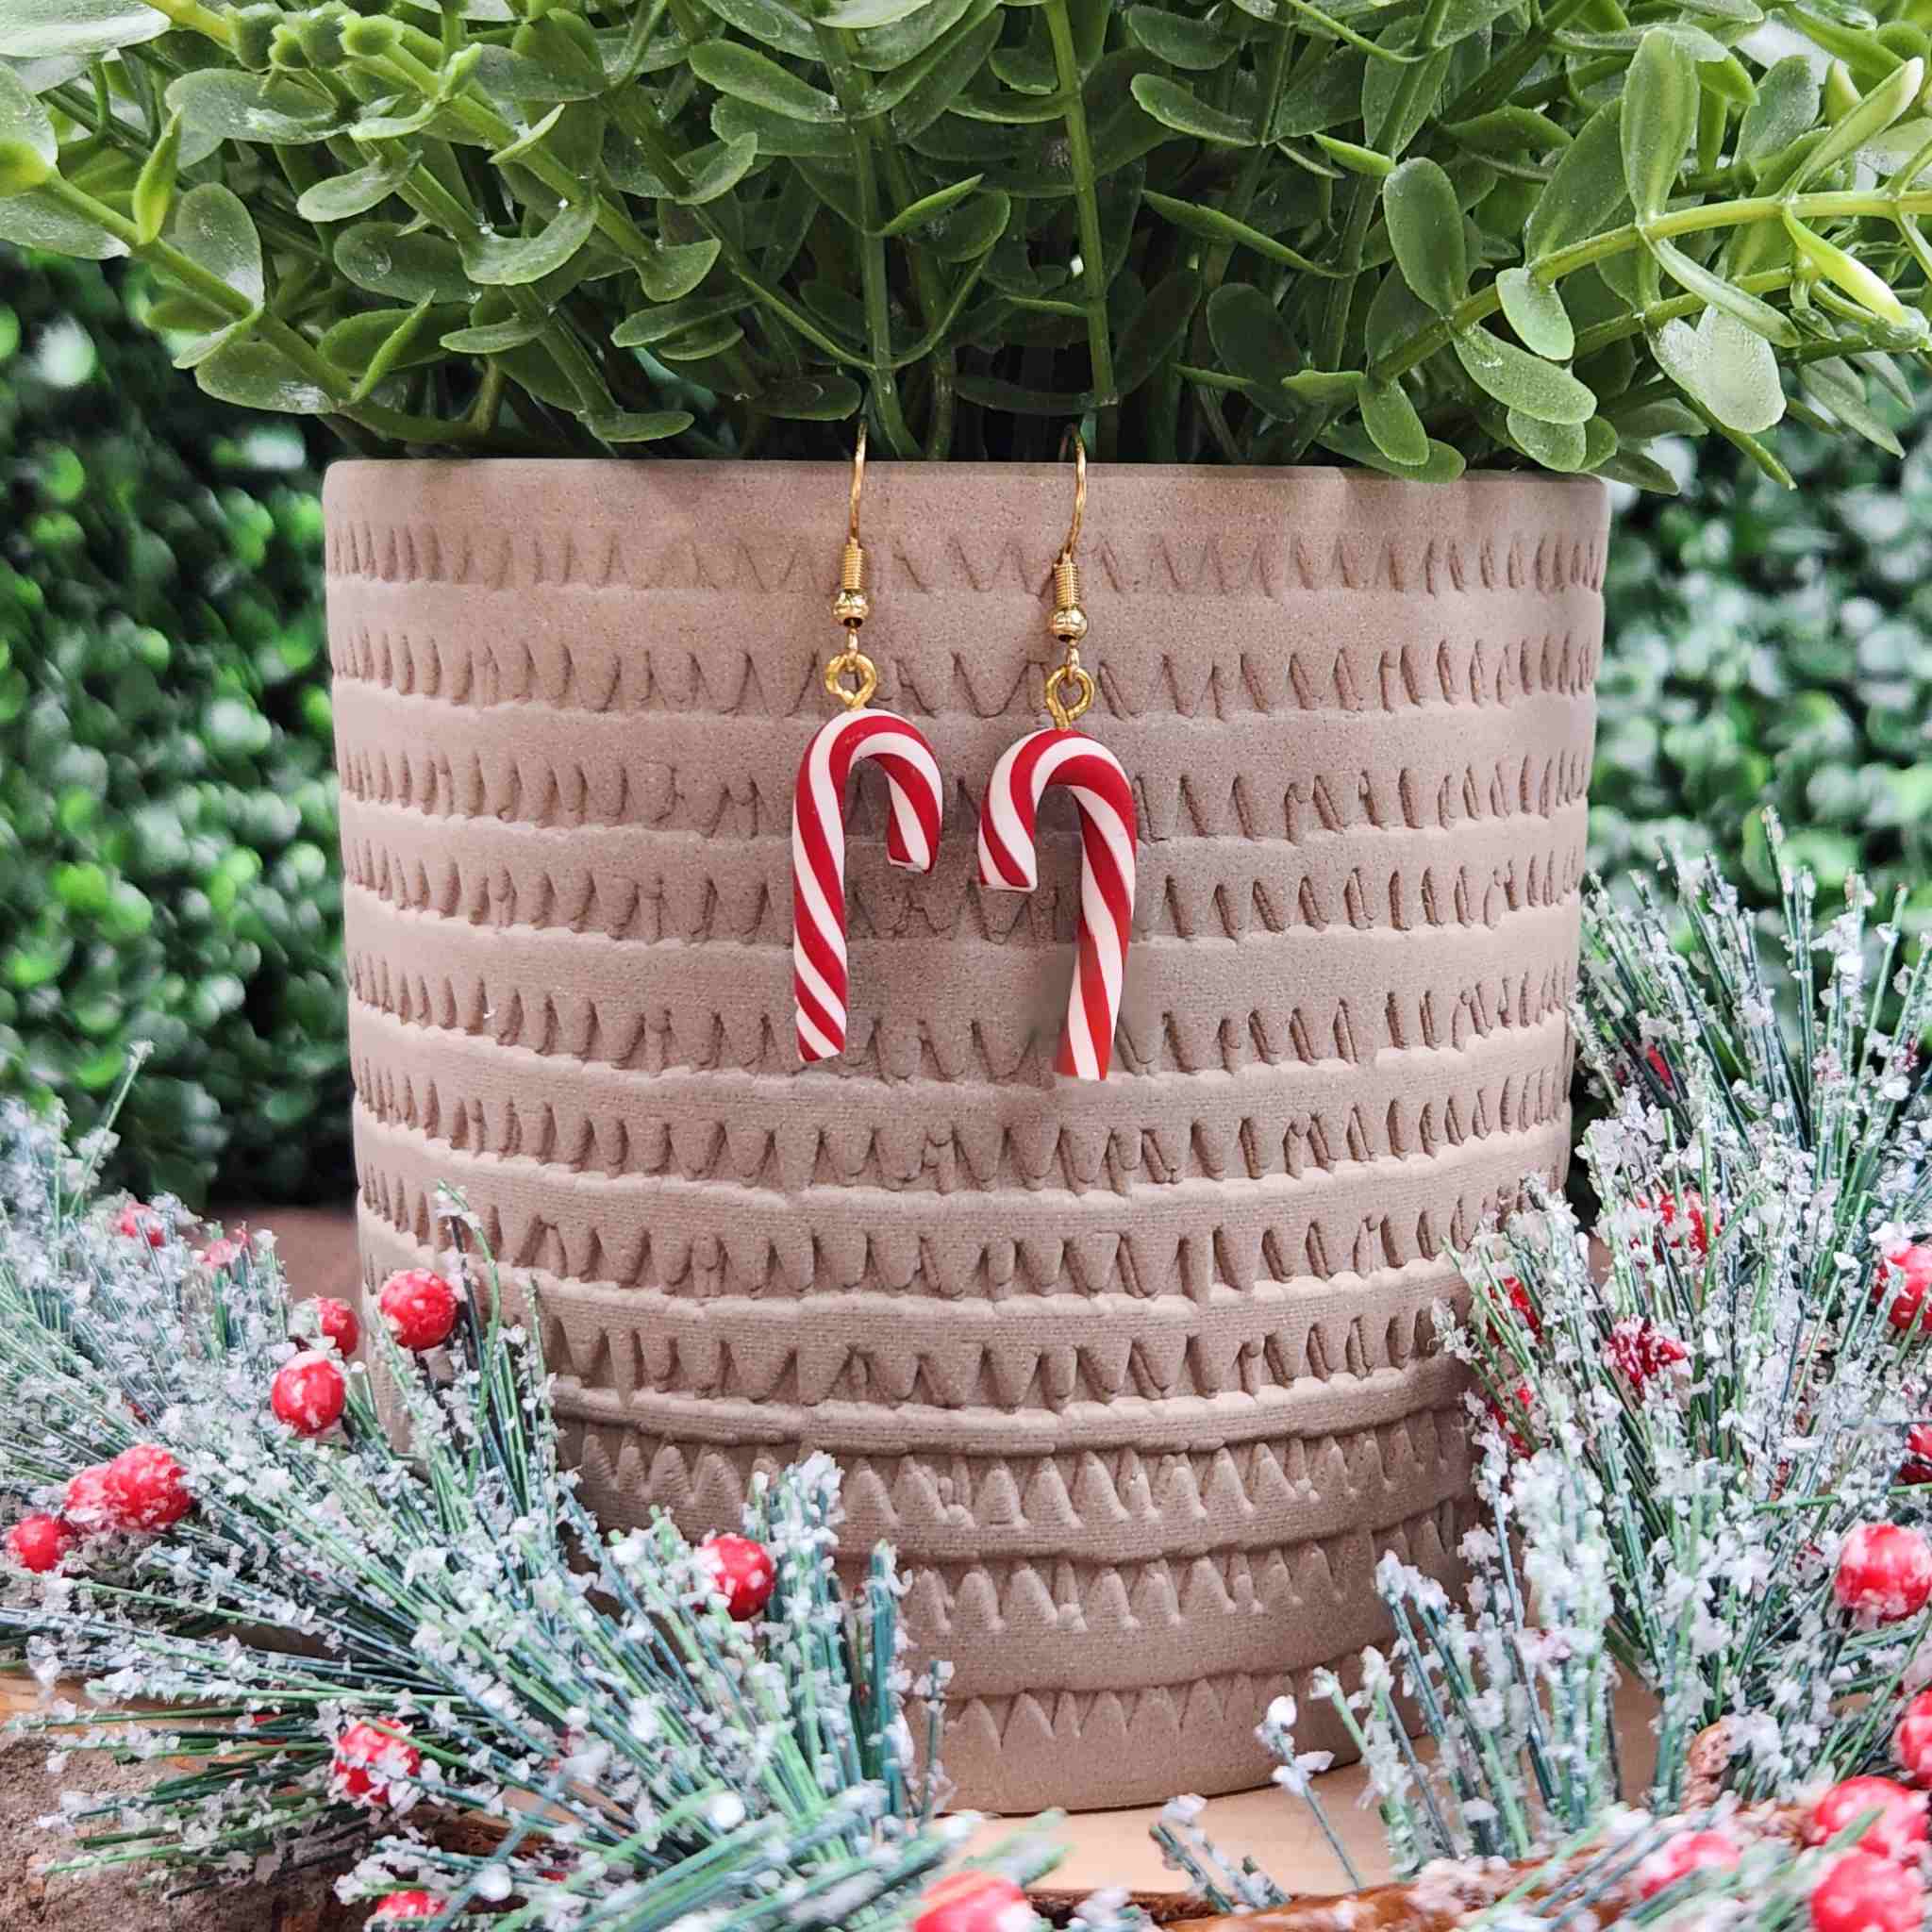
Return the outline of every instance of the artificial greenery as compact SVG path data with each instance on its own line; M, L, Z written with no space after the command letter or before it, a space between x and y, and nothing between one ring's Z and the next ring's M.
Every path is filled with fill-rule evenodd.
M1903 465L1873 447L1796 428L1779 447L1801 487L1779 490L1713 438L1703 443L1677 499L1639 498L1621 516L1610 552L1591 818L1593 860L1618 876L1671 845L1712 854L1752 905L1774 907L1779 889L1763 834L1762 807L1773 807L1787 827L1787 849L1832 891L1856 869L1886 903L1904 886L1907 926L1924 932L1932 917L1932 593L1923 588L1932 568L1932 409L1897 419Z
M1875 427L1869 380L1902 387L1891 353L1922 347L1932 124L1919 112L1928 38L1907 0L1886 0L1884 21L1838 0L1230 0L1209 7L1074 0L419 0L226 7L194 0L8 0L0 42L0 235L96 258L133 253L170 288L156 313L205 390L252 406L327 416L365 446L583 452L664 442L693 453L830 453L862 406L886 454L1050 454L1066 418L1086 417L1102 457L1351 461L1429 480L1513 461L1668 485L1646 446L1658 433L1716 427L1782 475L1760 438L1788 409L1861 435Z
M76 1123L92 1124L141 1041L153 1055L124 1117L126 1178L198 1201L217 1182L258 1198L341 1186L346 1168L346 1068L334 791L320 591L320 512L296 430L209 401L172 375L115 282L95 266L0 252L0 1091L62 1103Z

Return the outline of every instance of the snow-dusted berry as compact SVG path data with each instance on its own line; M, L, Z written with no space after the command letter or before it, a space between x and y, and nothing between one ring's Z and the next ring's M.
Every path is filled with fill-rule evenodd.
M308 1350L294 1357L276 1372L270 1387L271 1407L275 1416L305 1438L321 1434L340 1422L345 1405L346 1382L341 1363L333 1354Z
M1894 1757L1905 1773L1920 1785L1932 1785L1932 1690L1919 1692L1906 1706L1892 1737Z
M1712 1241L1721 1230L1720 1219L1709 1211L1698 1191L1686 1189L1681 1194L1664 1192L1656 1204L1663 1238L1670 1245L1687 1247L1700 1259L1707 1257Z
M1039 1923L1019 1885L1003 1875L980 1871L961 1871L941 1879L922 1895L918 1916L912 1921L912 1932L1034 1932Z
M446 1901L422 1890L393 1891L377 1900L372 1908L367 1923L370 1928L402 1923L433 1920L446 1908Z
M1809 1909L1813 1932L1920 1932L1924 1906L1924 1887L1917 1874L1903 1865L1864 1851L1853 1851L1835 1861L1810 1895Z
M1492 1307L1495 1302L1505 1303L1533 1342L1540 1342L1542 1336L1542 1323L1539 1312L1523 1282L1516 1275L1507 1275L1497 1281L1491 1290L1491 1312L1499 1312ZM1492 1346L1507 1347L1507 1337L1494 1326L1487 1324Z
M359 1345L360 1326L356 1310L346 1302L331 1297L315 1297L298 1306L291 1323L291 1330L300 1337L331 1345L344 1357L354 1355Z
M138 1201L133 1201L125 1206L115 1223L117 1232L125 1239L145 1241L150 1247L158 1248L167 1242L168 1231L164 1218L152 1207Z
M154 1443L140 1443L124 1452L106 1466L102 1496L112 1526L132 1531L157 1531L173 1525L188 1514L192 1506L180 1465L167 1449Z
M393 1782L417 1778L423 1760L407 1729L395 1722L374 1723L358 1720L345 1726L338 1738L331 1768L331 1790L337 1797L372 1807L387 1804Z
M1898 1622L1918 1613L1932 1597L1932 1546L1919 1531L1893 1524L1863 1524L1849 1532L1841 1548L1834 1579L1834 1594L1840 1607L1872 1623Z
M709 1576L716 1593L724 1598L727 1612L734 1621L744 1622L758 1615L770 1600L775 1584L775 1568L770 1553L761 1543L740 1535L725 1533L708 1538L694 1553L697 1563Z
M1926 1796L1881 1776L1868 1775L1846 1779L1832 1787L1816 1801L1805 1822L1805 1834L1808 1843L1824 1843L1856 1823L1862 1815L1877 1814L1856 1844L1859 1850L1895 1860L1914 1860L1927 1842Z
M379 1311L399 1346L419 1353L446 1343L455 1327L458 1307L457 1291L445 1278L432 1271L417 1269L396 1272L386 1280L378 1295Z
M1640 1899L1648 1899L1694 1872L1735 1870L1741 1855L1737 1844L1720 1830L1701 1830L1677 1835L1638 1865L1635 1876Z
M210 1241L201 1250L199 1258L203 1265L212 1271L225 1271L232 1268L245 1254L245 1241L234 1237L223 1236Z
M1616 1322L1605 1346L1611 1364L1641 1400L1649 1392L1651 1385L1689 1361L1689 1351L1680 1340L1649 1319L1633 1317Z
M1899 1469L1897 1479L1900 1483L1915 1485L1932 1483L1932 1424L1918 1424L1908 1428L1907 1440L1907 1455Z
M1932 1304L1927 1301L1928 1291L1932 1291L1932 1243L1912 1243L1892 1248L1886 1253L1879 1274L1877 1294L1888 1301L1887 1315L1892 1326L1905 1334L1916 1327L1922 1330L1932 1329Z
M32 1512L21 1518L8 1529L5 1540L5 1554L13 1564L29 1573L43 1574L56 1571L79 1541L74 1529L58 1517L47 1512Z
M1504 1437L1515 1456L1526 1459L1532 1453L1532 1446L1525 1430L1533 1425L1535 1396L1528 1383L1524 1382L1517 1385L1507 1407L1492 1397L1485 1397L1485 1407L1490 1421Z
M65 1488L62 1508L63 1519L77 1532L84 1535L101 1534L116 1526L107 1489L110 1464L100 1463L86 1467L70 1478Z

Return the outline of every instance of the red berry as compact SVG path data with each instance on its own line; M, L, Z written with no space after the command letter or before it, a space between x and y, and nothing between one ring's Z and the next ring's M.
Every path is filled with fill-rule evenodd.
M1502 1278L1490 1289L1491 1312L1499 1313L1493 1305L1498 1301L1505 1301L1526 1331L1532 1342L1540 1342L1542 1336L1541 1318L1520 1278L1510 1275ZM1495 1326L1486 1324L1493 1346L1507 1347L1507 1339Z
M396 1341L406 1350L420 1352L440 1346L447 1341L454 1330L458 1312L458 1292L446 1279L431 1271L418 1269L397 1272L385 1282L378 1295L378 1308Z
M1897 1479L1902 1484L1932 1484L1932 1424L1913 1424L1907 1431L1907 1456L1899 1468Z
M1674 1084L1668 1062L1661 1052L1654 1043L1645 1047L1645 1058L1650 1069L1667 1091L1673 1089Z
M1534 1394L1529 1385L1524 1382L1517 1385L1507 1407L1493 1397L1485 1397L1485 1407L1490 1421L1503 1436L1515 1455L1526 1458L1532 1454L1531 1444L1524 1432L1524 1427L1531 1424L1534 1407Z
M1932 1329L1932 1305L1927 1302L1928 1291L1932 1291L1932 1244L1915 1243L1896 1247L1887 1252L1879 1273L1878 1296L1891 1295L1887 1314L1891 1325L1902 1333L1909 1332L1916 1326L1922 1330Z
M415 1779L420 1774L422 1759L406 1728L391 1720L379 1724L358 1720L345 1727L338 1738L331 1769L331 1790L337 1797L374 1807L388 1803L391 1781Z
M1924 1887L1917 1874L1904 1866L1864 1851L1851 1851L1837 1860L1813 1890L1810 1900L1810 1920L1815 1932L1920 1932L1924 1906Z
M359 1345L360 1332L359 1320L355 1310L348 1303L331 1297L316 1297L298 1307L292 1325L296 1333L331 1343L345 1357L354 1354Z
M1039 1923L1019 1885L1006 1877L987 1872L962 1871L946 1876L926 1890L919 1902L922 1907L912 1925L912 1932L1034 1932Z
M213 1271L225 1271L233 1267L245 1252L245 1243L240 1239L223 1236L212 1241L201 1251L199 1258L204 1265Z
M1906 1705L1892 1738L1894 1757L1905 1772L1920 1785L1932 1783L1932 1691L1922 1691Z
M117 1232L125 1239L145 1241L150 1247L158 1248L164 1245L168 1238L167 1224L157 1210L143 1203L135 1200L125 1207L116 1222Z
M23 1517L8 1529L4 1541L8 1557L21 1569L35 1574L45 1574L55 1571L78 1541L75 1532L58 1517L45 1512L34 1512Z
M1891 1859L1913 1861L1927 1840L1926 1797L1884 1777L1866 1775L1846 1779L1831 1788L1815 1803L1804 1824L1807 1842L1824 1843L1855 1823L1862 1815L1876 1812L1876 1818L1857 1842L1857 1849Z
M726 1610L733 1621L745 1622L762 1610L772 1596L775 1583L775 1567L769 1552L757 1541L726 1532L710 1537L694 1552L699 1566L709 1575L714 1591L724 1599Z
M436 1918L445 1907L446 1902L422 1890L392 1891L377 1900L372 1909L368 1922L371 1926L410 1921L422 1921Z
M1739 1865L1740 1854L1737 1845L1720 1830L1701 1830L1676 1836L1640 1864L1635 1874L1640 1899L1647 1899L1694 1872L1733 1870Z
M115 1526L107 1487L110 1464L101 1463L84 1468L70 1478L64 1493L63 1515L72 1526L82 1534L100 1534Z
M274 1415L306 1438L321 1434L340 1421L345 1405L346 1384L342 1368L335 1356L318 1351L309 1351L297 1355L280 1368L273 1378L270 1396Z
M1612 1366L1624 1376L1641 1399L1645 1395L1651 1383L1689 1359L1689 1351L1681 1341L1647 1318L1627 1318L1615 1323L1606 1346Z
M168 1450L153 1443L142 1443L123 1452L107 1466L103 1486L103 1499L112 1526L125 1530L156 1531L168 1527L186 1517L192 1506L180 1465Z
M1890 1524L1863 1524L1852 1530L1842 1544L1834 1579L1834 1593L1839 1606L1872 1623L1895 1623L1917 1614L1932 1597L1932 1547L1919 1531Z

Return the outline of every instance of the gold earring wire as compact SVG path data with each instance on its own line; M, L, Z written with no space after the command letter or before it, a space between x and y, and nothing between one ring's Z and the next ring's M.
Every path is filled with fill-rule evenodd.
M861 422L852 462L847 535L841 551L840 586L832 604L832 616L846 628L847 645L826 664L824 680L825 691L854 711L865 706L874 694L878 684L876 666L858 647L858 631L871 613L871 600L864 587L866 559L859 535L859 511L866 451L866 430ZM843 680L849 675L857 679L856 687L848 687Z
M1095 693L1094 678L1081 664L1079 645L1088 633L1089 621L1080 602L1080 576L1075 556L1084 520L1087 491L1087 462L1084 441L1076 428L1070 428L1062 443L1062 455L1070 439L1074 458L1074 502L1070 529L1053 568L1054 609L1049 621L1050 634L1066 646L1063 661L1045 679L1044 705L1058 729L1067 729L1091 707Z

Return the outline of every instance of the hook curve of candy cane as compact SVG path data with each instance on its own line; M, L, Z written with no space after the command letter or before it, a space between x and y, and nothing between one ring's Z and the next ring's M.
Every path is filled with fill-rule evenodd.
M939 839L943 799L940 770L929 743L915 727L892 713L858 707L831 720L815 734L799 766L792 816L794 1000L799 1060L808 1063L838 1055L846 1045L848 977L846 938L844 793L853 764L863 758L877 762L887 780L891 808L886 841L891 863L922 873L931 870Z
M980 813L978 843L980 883L995 890L1032 891L1039 881L1035 830L1040 799L1050 785L1070 790L1079 807L1082 839L1081 905L1076 965L1056 1071L1088 1080L1108 1075L1120 1005L1135 896L1137 813L1130 781L1116 757L1099 741L1076 730L1048 726L1015 741L996 764Z

